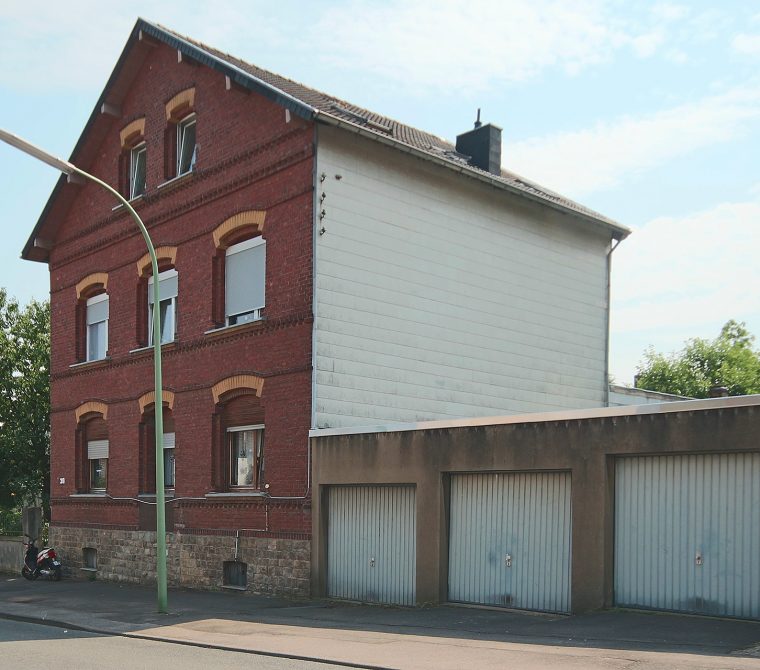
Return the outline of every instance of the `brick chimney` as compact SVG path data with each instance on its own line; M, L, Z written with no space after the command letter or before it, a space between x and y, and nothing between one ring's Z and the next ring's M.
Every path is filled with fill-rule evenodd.
M472 165L495 175L501 175L501 141L502 129L492 124L482 124L480 120L480 109L478 109L476 121L474 125L474 129L457 136L456 143L456 151L470 157L468 162Z

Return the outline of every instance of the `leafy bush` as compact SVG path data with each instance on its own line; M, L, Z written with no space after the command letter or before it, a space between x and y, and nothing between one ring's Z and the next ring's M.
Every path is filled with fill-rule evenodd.
M22 534L22 522L21 511L17 509L12 509L0 508L0 535L6 535L17 536Z

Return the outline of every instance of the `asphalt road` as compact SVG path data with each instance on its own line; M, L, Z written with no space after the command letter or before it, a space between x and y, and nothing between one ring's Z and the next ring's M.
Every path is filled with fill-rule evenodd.
M243 667L258 670L345 670L346 666L342 666L215 649L208 649L155 641L102 635L37 624L0 619L0 667L4 669L35 670L117 670L150 670L177 667L183 670L239 670Z

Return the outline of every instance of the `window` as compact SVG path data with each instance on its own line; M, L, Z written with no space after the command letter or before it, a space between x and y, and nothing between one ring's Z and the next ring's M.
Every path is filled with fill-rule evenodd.
M175 484L175 432L163 433L163 445L164 467L164 486L168 488L173 488Z
M261 318L261 311L265 304L265 279L266 241L259 236L231 246L226 251L225 284L225 325L232 325L249 322Z
M107 487L107 471L109 451L109 441L107 440L92 440L88 441L87 446L89 465L89 490L94 492L105 491Z
M101 492L106 491L108 482L107 476L109 452L109 441L108 426L105 419L109 408L104 403L96 401L88 401L79 406L74 413L77 424L74 438L75 450L75 486L78 493Z
M263 463L264 425L254 425L229 428L228 433L230 472L229 486L234 487L261 488L262 483Z
M86 301L86 361L100 360L106 358L108 344L109 296L104 293L90 298Z
M212 417L212 445L211 482L215 491L221 492L243 488L260 490L265 488L264 428L265 424L265 413L260 397L265 379L251 375L237 375L218 381L212 388L212 395L216 403L216 409Z
M179 176L184 174L193 170L196 160L197 151L196 140L196 116L193 114L180 121L177 125L177 156L176 175Z
M178 290L178 273L174 268L158 274L160 303L159 307L160 313L160 322L161 344L171 342L175 339L176 333L177 300ZM148 282L148 346L153 345L153 320L154 304L153 277L149 277Z
M146 145L143 143L131 149L130 154L130 178L129 195L130 199L137 198L145 192L146 182Z
M154 397L150 397L150 406L145 408L139 426L138 469L138 484L140 494L156 494L156 454L155 431L155 408ZM162 453L164 473L163 484L165 488L170 489L174 488L176 480L175 455L176 451L175 426L173 415L170 407L165 400L163 404L163 424ZM150 392L147 396L154 396Z

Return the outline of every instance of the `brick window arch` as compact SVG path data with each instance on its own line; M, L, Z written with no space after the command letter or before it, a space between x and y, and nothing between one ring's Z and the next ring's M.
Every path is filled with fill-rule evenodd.
M104 272L98 272L87 275L76 284L75 329L75 348L74 357L77 362L83 362L99 360L107 357L108 349L109 297L107 292L108 284L108 274Z
M266 212L259 210L248 210L236 214L228 218L215 229L212 234L216 251L212 263L212 321L217 328L262 318L265 301L266 263L266 241L263 234Z
M106 492L108 487L108 477L109 441L107 418L108 408L103 402L91 401L82 405L75 410L76 425L75 438L75 484L77 492L81 493L100 492Z
M264 447L265 407L261 400L264 379L253 375L238 375L221 381L211 389L216 408L212 418L212 485L215 491L259 491L265 489L264 470Z

